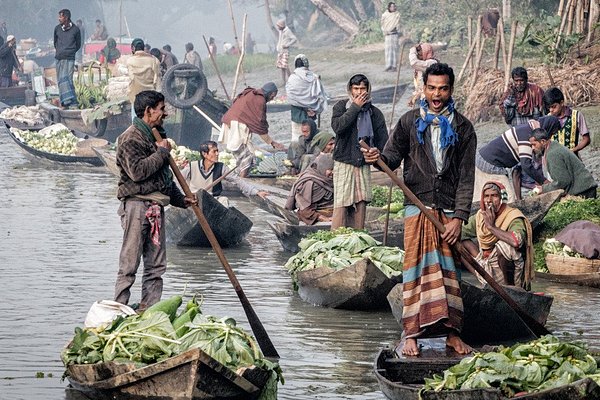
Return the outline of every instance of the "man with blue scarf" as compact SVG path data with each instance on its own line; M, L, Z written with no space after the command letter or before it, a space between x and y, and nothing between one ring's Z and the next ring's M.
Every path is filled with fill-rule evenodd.
M456 265L460 260L450 247L460 239L462 226L469 218L474 183L476 136L471 122L455 110L452 95L454 80L453 70L447 64L436 63L426 69L423 76L425 98L421 102L419 108L409 111L400 118L381 155L375 148L364 153L366 162L373 163L380 157L393 171L403 162L403 177L408 188L445 224L445 234L440 234L433 225L407 197L405 201L405 230L404 247L406 251L403 269L403 340L398 351L407 356L418 356L417 338L445 336L447 345L460 355L470 352L471 348L460 339L463 319L463 306L459 283L459 272Z
M134 282L141 258L143 258L144 270L142 281L142 294L139 309L144 309L160 300L163 286L162 276L165 272L167 267L164 225L164 206L170 204L177 207L185 208L197 202L195 198L184 197L174 181L169 164L171 146L165 138L157 142L151 130L157 129L163 138L166 137L162 128L163 121L166 117L164 97L161 93L148 89L137 94L133 105L136 115L131 126L118 137L116 163L120 172L117 195L121 203L118 213L124 230L123 241L119 259L119 269L115 287L115 301L128 305L130 297L130 289Z

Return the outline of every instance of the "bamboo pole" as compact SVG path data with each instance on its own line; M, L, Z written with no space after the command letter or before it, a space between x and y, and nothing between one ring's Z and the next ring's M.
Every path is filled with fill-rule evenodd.
M558 16L562 16L562 15L564 8L564 4L565 6L564 0L560 0L557 13Z
M231 98L227 91L224 83L221 76L218 66L214 57L214 56L210 50L209 44L208 43L204 35L202 36L208 51L209 57L211 60L216 72L221 85L224 91L224 93L228 100L231 101Z
M506 69L507 61L507 52L505 40L504 29L504 23L502 19L499 20L500 41L500 49L502 53L502 59L503 63L502 64L504 69Z
M474 33L474 41L476 44L475 51L474 55L476 60L477 54L478 55L481 43L482 31L482 24L483 16L479 14L476 25L476 30ZM471 60L470 67L471 72L473 71L474 67L474 62L475 60Z
M471 91L475 84L477 79L480 66L483 52L483 48L485 44L486 38L482 37L480 49L478 53L476 61L474 70L472 74L472 78L469 89L470 89Z
M468 51L468 52L457 79L456 78L456 82L460 81L466 69L470 59L472 58L473 52L474 52L476 43L474 41Z
M510 76L512 64L514 45L516 34L518 23L519 21L513 20L511 27L511 34L509 43L508 54L508 58L506 67L505 72L505 80L504 91L508 90L508 86L510 81Z
M241 51L236 70L234 81L232 94L233 93L235 97L235 94L237 89L237 85L238 77L242 68L243 59L245 55L245 44L246 36L245 34L246 30L247 14L244 14L242 33L243 34Z
M598 17L600 13L600 6L597 1L590 1L589 15L588 20L588 29L586 41L588 44L591 43L594 38L594 33L596 29L597 25Z
M468 48L470 49L472 45L473 40L472 23L472 17L470 16L468 16L467 28L468 42ZM473 63L471 61L470 65L471 69L473 67Z
M240 48L240 41L238 37L237 32L233 9L231 0L228 0L228 5L230 16L232 21L234 37L235 40L239 50L240 50L240 54L244 52L246 48ZM242 41L242 45L245 45L245 32L242 32L243 36ZM241 72L244 83L246 82L245 78L245 74L242 68ZM235 92L234 90L233 96L235 96Z
M496 28L496 35L494 45L494 69L498 68L499 59L500 43L501 38L500 34L500 23L501 19L500 19Z
M571 3L568 14L568 19L566 31L566 35L571 35L573 32L573 25L574 19L575 9L577 5L577 0L572 0Z
M561 17L561 21L554 46L554 60L556 63L557 59L557 51L561 41L562 40L563 32L565 28L568 15L568 11L570 8L572 0L567 0L567 2L565 8Z

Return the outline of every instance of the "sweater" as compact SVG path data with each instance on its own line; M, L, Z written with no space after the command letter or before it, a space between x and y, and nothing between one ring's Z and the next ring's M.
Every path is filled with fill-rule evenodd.
M60 60L75 60L75 54L81 47L81 34L79 28L75 25L71 23L69 29L63 30L61 23L54 28L54 45L56 52L55 59Z
M546 165L550 176L553 181L542 186L542 192L548 192L553 190L562 189L570 195L578 195L598 186L591 174L586 168L582 161L569 149L557 142L551 141L549 147L546 149L543 161Z
M116 157L116 164L120 172L120 178L118 184L117 197L122 201L137 195L147 195L157 191L170 197L170 204L181 208L185 207L184 196L173 180L169 186L165 181L162 171L164 164L169 162L169 151L162 147L157 147L154 141L132 124L128 129L119 136Z
M15 47L8 46L8 43L4 43L0 48L0 76L5 77L12 77L13 68L19 68L19 64L17 61L17 57L15 51Z
M447 148L442 169L438 174L435 160L433 155L431 137L428 130L423 136L424 144L419 144L416 133L416 121L420 114L419 108L409 111L400 118L392 135L386 144L381 157L393 171L404 161L403 177L406 185L426 206L436 209L454 210L454 217L467 221L470 214L474 184L475 162L475 154L477 142L475 131L470 121L461 114L455 111L451 126L458 135L458 143ZM409 199L405 198L405 205L413 204Z
M357 119L361 108L353 102L346 109L347 100L340 100L335 104L333 108L331 125L336 135L333 156L333 160L360 167L366 164L358 142L358 136ZM385 119L382 113L378 108L371 106L372 113L371 117L373 132L373 140L370 146L376 146L381 152L388 138L388 133Z

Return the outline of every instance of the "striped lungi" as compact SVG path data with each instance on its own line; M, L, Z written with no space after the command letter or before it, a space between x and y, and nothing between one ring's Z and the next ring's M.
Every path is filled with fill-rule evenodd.
M75 64L74 60L56 60L56 66L58 85L60 101L63 106L68 106L77 105L78 102L73 81L74 66Z
M459 274L455 266L455 261L449 244L441 239L440 234L430 220L415 206L410 205L405 208L405 231L404 245L406 250L403 269L403 312L402 321L405 338L446 336L450 328L459 333L462 329L463 315L463 305L459 283ZM433 210L434 214L445 224L452 217L452 213L445 213L440 210Z
M348 164L342 162L334 161L333 177L334 197L334 208L349 207L361 201L365 201L370 202L372 198L371 181L371 173L369 165L358 167Z
M279 51L277 56L276 67L280 69L288 69L289 51L290 50L285 49L281 51Z

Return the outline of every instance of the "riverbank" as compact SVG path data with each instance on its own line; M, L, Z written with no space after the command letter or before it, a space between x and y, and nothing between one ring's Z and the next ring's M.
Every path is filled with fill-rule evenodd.
M378 43L350 48L308 49L294 50L289 58L293 67L293 57L301 52L307 55L311 70L320 75L326 91L332 98L345 96L347 83L352 74L363 73L368 77L374 90L395 85L397 72L384 72L384 62L383 43ZM238 93L244 85L259 87L267 81L274 81L279 88L279 97L286 96L280 73L275 67L275 54L270 65L254 63L251 70L238 80ZM408 85L406 90L398 99L394 112L394 123L404 113L409 110L407 103L412 93L413 73L408 64L408 46L403 51L403 61L399 76L399 83ZM289 112L268 113L271 135L278 141L289 144L291 137ZM475 125L479 148L501 134L508 127L500 118ZM580 153L583 161L596 180L600 183L600 132L591 142L597 146L594 150L591 145ZM457 76L467 51L455 48L445 50L438 50L436 56L440 61L449 63ZM600 106L588 106L579 108L585 116L592 136L600 130ZM333 103L321 116L321 130L331 130L331 111ZM217 77L211 75L208 79L209 88L216 90L218 95L224 95ZM392 112L392 103L386 104L375 104L384 114L389 125ZM228 92L232 92L234 74L227 74L222 77ZM515 60L514 65L534 66L533 60ZM458 103L457 108L460 112L463 104ZM457 85L455 92L460 89ZM486 59L481 62L485 65Z

